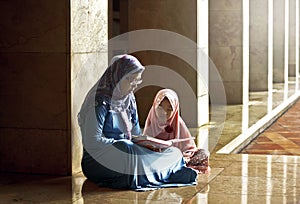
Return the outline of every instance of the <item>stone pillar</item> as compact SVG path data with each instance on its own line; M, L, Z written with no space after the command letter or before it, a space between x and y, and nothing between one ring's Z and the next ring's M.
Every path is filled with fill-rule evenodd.
M209 55L212 61L215 65L219 72L222 78L226 94L227 102L229 104L241 104L243 96L242 93L243 82L242 63L242 30L243 26L242 21L242 1L210 0L209 17ZM212 82L210 85L211 86L215 85Z
M284 81L284 43L285 23L285 4L284 0L274 0L274 12L273 10L274 16L273 14L274 18L273 31L274 29L273 36L273 73L274 71L273 79L274 83L283 83Z
M1 34L0 43L0 64L1 69L0 90L0 161L0 171L66 175L71 173L70 120L69 116L70 96L70 85L69 36L69 0L45 0L41 1L33 0L16 0L14 1L2 1L0 19Z
M107 49L108 45L108 0L94 1L81 1L73 0L71 4L71 81L71 113L72 145L72 172L75 173L81 171L81 167L80 165L82 154L82 143L80 130L77 121L77 115L83 102L84 98L89 90L103 74L108 64L108 53Z
M249 0L250 8L250 27L249 31L250 43L249 70L249 91L264 91L268 90L268 0Z
M295 48L296 42L296 4L295 0L290 0L289 3L289 60L288 58L289 66L289 76L291 77L295 77L296 73L296 61L295 57L296 47ZM294 82L294 79L293 80ZM293 88L294 90L294 87Z
M133 31L143 29L153 29L162 30L163 34L159 35L154 39L144 39L144 41L151 41L153 50L146 46L144 50L134 53L141 61L147 67L144 75L145 81L152 84L137 91L136 93L141 125L143 126L149 110L153 102L154 96L159 89L164 88L170 88L175 90L179 94L181 109L181 115L189 127L197 127L197 0L154 0L150 1L144 0L128 0L128 31ZM164 75L160 75L155 70L162 70L166 71ZM164 37L165 31L171 34ZM176 34L177 36L175 40L173 38ZM189 61L186 60L188 57Z

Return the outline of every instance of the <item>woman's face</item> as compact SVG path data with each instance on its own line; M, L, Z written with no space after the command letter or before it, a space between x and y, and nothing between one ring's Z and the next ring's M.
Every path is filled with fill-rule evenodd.
M162 101L159 106L164 110L166 114L167 120L170 119L170 118L172 115L174 111L173 108L170 103L168 99L165 97Z
M138 85L142 83L142 77L141 79L142 73L136 73L134 74L130 74L122 79L119 84L122 95L126 95L132 92L136 89Z

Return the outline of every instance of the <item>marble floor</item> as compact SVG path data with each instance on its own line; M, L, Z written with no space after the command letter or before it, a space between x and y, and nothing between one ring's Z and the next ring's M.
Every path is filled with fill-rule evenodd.
M300 204L300 168L299 139L297 134L300 130L298 126L299 119L300 101L286 112L272 125L261 134L239 153L231 154L220 154L216 152L242 132L242 106L228 106L225 122L222 126L221 136L213 140L213 146L211 146L210 165L212 169L210 175L199 175L197 185L188 187L170 188L144 192L136 192L128 190L116 190L105 188L100 188L86 179L81 173L70 176L58 176L0 173L0 204L7 204L15 203L22 204L43 203L58 204L71 203L75 204L106 203L113 204L128 203L151 203L170 203L205 204L209 203L216 204L237 204L241 203L258 204L262 203L272 204L283 203ZM263 116L267 110L265 103L266 99L265 93L254 93L249 97L252 98L248 123L253 124ZM219 133L218 124L212 124L208 128L210 136ZM272 105L277 106L275 100ZM274 149L268 150L268 146Z
M300 203L300 158L296 156L270 155L234 154L224 155L219 154L211 156L211 163L212 171L210 175L199 175L198 184L194 186L162 189L153 191L143 192L136 192L128 190L114 190L105 188L101 188L90 182L80 173L78 175L62 177L39 175L5 174L1 174L0 181L0 204L20 203L25 204L38 203L57 204L72 203L77 204L106 203L115 204L126 203L130 204L135 203L175 203L204 204L208 203L217 204L253 203L257 204L262 203L292 203L296 204Z
M299 116L300 108L300 100L298 100L287 112L280 117L269 127L259 135L248 145L239 153L252 154L260 154L283 155L296 155L300 156L300 114Z

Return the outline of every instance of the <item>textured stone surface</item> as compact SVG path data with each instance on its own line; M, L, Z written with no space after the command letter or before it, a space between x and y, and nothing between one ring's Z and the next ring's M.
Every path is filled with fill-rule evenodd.
M210 2L209 15L209 55L212 61L215 65L218 70L223 81L227 99L227 103L232 104L242 103L242 67L242 6L241 1L224 1L226 0L217 1L215 0ZM217 86L212 81L209 86Z
M0 93L2 100L0 101L1 109L1 114L0 123L2 127L31 128L46 129L56 129L67 130L67 99L68 95L67 84L67 79L68 65L66 59L68 55L64 53L3 53L0 56L0 60L2 63L2 73L0 83L1 88Z
M85 97L90 88L94 85L104 72L108 64L108 53L107 49L108 43L108 6L106 0L97 1L72 1L71 10L71 68L71 129L72 141L71 139L72 153L72 172L75 173L81 171L81 165L80 165L82 153L81 135L77 120L77 115Z
M69 105L70 101L69 80L69 72L70 68L69 59L69 10L68 1L37 1L33 0L25 1L1 1L0 26L1 30L0 49L1 78L0 87L1 108L0 113L0 132L1 137L0 144L0 160L1 171L55 174L67 174L71 172L70 153L70 134Z
M249 91L262 91L267 90L268 86L268 0L253 0L249 1L250 5L250 24L249 30L250 48L249 53L250 51L249 60Z
M107 51L108 21L108 5L106 0L99 1L71 1L71 41L72 53L102 52L103 50Z
M65 175L70 171L70 156L68 144L69 144L69 137L67 137L68 132L64 130L52 130L30 129L0 128L0 142L1 146L0 157L1 157L0 164L0 171L22 173L42 174Z
M284 1L280 0L274 0L274 12L273 10L274 16L274 21L273 19L274 26L273 30L274 30L273 34L274 34L273 38L274 42L273 49L274 54L273 63L273 72L274 82L277 83L282 83L284 80L284 35L285 37L284 30L285 26L284 13L285 13L284 6Z
M68 8L69 10L68 1L53 0L55 1L48 0L44 1L29 0L25 1L19 0L13 1L1 1L0 5L2 11L0 15L1 20L0 24L1 28L0 51L5 52L64 52L68 51L69 38L68 35Z

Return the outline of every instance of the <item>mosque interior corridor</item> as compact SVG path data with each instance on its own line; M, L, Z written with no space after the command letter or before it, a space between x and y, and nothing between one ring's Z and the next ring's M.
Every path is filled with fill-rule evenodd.
M30 0L4 1L0 3L1 14L0 23L0 65L1 69L0 94L0 204L92 204L162 204L175 204L179 203L194 204L300 204L300 51L300 0L105 0L93 1L71 0ZM81 171L82 139L77 116L88 90L96 83L108 66L113 55L130 53L139 59L145 68L142 81L135 93L141 127L152 104L154 93L161 88L171 88L179 93L181 113L199 148L209 149L210 155L209 161L211 170L209 175L199 174L197 185L193 186L161 189L143 192L102 188L88 181Z

